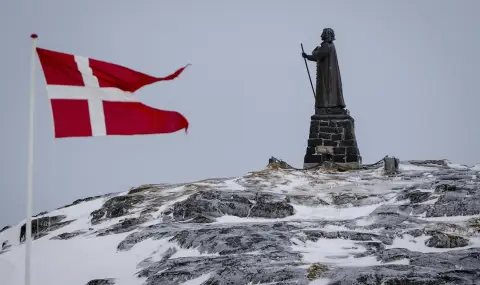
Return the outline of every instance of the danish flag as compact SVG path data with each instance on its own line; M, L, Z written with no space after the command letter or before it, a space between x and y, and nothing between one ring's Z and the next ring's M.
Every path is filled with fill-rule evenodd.
M181 68L166 77L155 77L118 65L85 57L38 48L36 50L45 76L48 96L51 104L54 124L55 138L74 137L84 137L114 135L130 135L172 133L182 129L187 131L189 123L183 115L177 112L156 109L143 104L133 93L142 87L156 82L172 80L179 76L188 65Z

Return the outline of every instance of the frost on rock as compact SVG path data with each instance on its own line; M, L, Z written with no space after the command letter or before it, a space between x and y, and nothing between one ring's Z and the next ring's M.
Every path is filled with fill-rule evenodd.
M457 166L440 161L401 162L399 172L388 176L379 169L338 172L324 169L304 171L270 168L235 178L210 179L184 184L145 184L120 194L78 200L54 213L43 213L38 219L43 235L37 235L35 251L50 255L42 262L68 276L77 276L81 281L69 283L95 285L107 284L158 285L235 285L258 284L293 285L324 284L335 285L358 284L386 285L475 284L480 278L480 181L477 169ZM21 268L23 252L17 238L21 225L0 231L0 264ZM44 275L50 285L60 285L60 281ZM15 273L15 282L21 283L23 275ZM74 259L75 266L64 261L67 256ZM50 224L46 229L43 222L49 214ZM0 284L5 284L0 273Z

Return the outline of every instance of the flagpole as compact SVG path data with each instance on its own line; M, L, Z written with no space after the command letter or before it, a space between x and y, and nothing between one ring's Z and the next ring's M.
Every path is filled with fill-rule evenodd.
M28 150L28 169L26 215L26 221L25 242L26 246L25 257L25 285L30 285L31 281L31 256L32 234L32 216L33 194L33 170L34 148L34 123L35 89L35 64L36 42L38 37L35 33L31 35L32 41L31 68L30 81L30 89L29 112L29 127Z

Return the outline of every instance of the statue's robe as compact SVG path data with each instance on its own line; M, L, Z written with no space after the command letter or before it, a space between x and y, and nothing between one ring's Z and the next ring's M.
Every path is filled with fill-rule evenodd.
M312 55L307 55L307 59L313 61L317 62L316 79L316 89L315 108L333 108L337 107L341 108L345 108L345 104L343 96L341 77L336 50L333 42L329 42L323 41L320 47L319 45L313 50Z

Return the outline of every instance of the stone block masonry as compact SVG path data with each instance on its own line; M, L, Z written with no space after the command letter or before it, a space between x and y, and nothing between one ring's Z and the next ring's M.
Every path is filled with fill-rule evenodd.
M310 131L306 153L304 159L304 169L329 162L353 168L361 168L362 160L355 136L354 119L348 114L348 110L343 110L339 113L334 114L321 112L317 110L315 115L311 117Z

